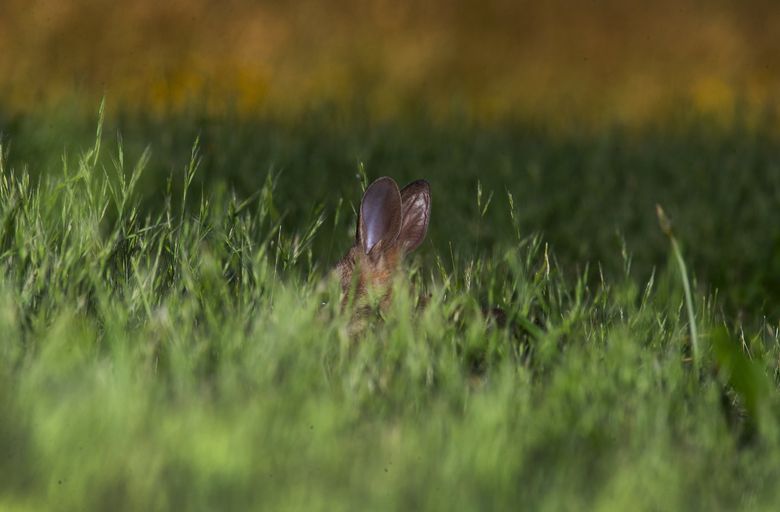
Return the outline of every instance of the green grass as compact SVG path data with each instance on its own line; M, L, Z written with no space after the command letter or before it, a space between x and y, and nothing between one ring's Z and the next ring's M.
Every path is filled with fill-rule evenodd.
M118 114L99 126L74 115L6 119L0 207L0 505L3 510L176 510L605 509L777 509L780 468L780 404L777 398L780 237L774 214L780 196L779 143L765 126L713 128L703 119L671 120L654 128L556 134L516 122L477 125L464 118L435 123L421 116L381 123L321 111L293 122L264 119L173 117L162 120ZM390 311L357 341L348 336L349 315L340 311L337 286L326 272L349 245L362 182L385 173L402 182L423 177L432 183L433 209L429 240L411 262L411 285L401 282ZM675 223L672 244L658 225L653 205L661 203ZM482 318L482 305L501 306L510 317L506 328ZM416 312L414 296L421 291L433 294L428 308ZM691 277L689 299L682 284Z

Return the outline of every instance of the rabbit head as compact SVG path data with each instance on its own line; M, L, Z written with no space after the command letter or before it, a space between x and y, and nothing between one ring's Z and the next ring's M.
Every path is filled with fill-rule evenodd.
M348 299L350 290L354 290L355 303L362 301L370 294L380 297L380 307L388 303L390 296L390 286L404 256L418 247L423 241L427 232L431 207L430 186L426 180L416 180L400 190L394 180L388 177L382 177L373 182L366 190L361 201L354 244L336 267L344 295L344 301Z

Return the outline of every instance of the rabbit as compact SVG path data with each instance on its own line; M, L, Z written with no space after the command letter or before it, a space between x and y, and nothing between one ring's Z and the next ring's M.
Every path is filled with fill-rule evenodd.
M380 312L386 310L392 296L391 285L399 270L404 257L421 245L427 234L431 211L430 184L424 180L416 180L400 190L393 178L381 177L372 183L366 190L361 201L354 244L336 265L334 271L342 289L342 309L352 300L354 309L349 326L349 335L356 340L367 326L367 317L372 309L370 298L376 299ZM509 321L507 314L501 307L482 306L482 314L494 327L517 329L514 323ZM486 370L483 356L478 354L470 356L473 360L469 361L470 385L474 386L481 385ZM417 304L418 310L427 307L428 296L420 296ZM523 352L527 353L529 348L524 341Z
M390 287L405 255L416 249L424 241L428 228L431 210L430 184L424 180L415 181L400 189L391 177L381 177L371 183L365 191L361 201L354 244L336 265L335 272L341 284L343 294L342 306L346 305L351 297L358 308L366 309L369 296L378 297L380 310L386 309L391 297ZM354 295L349 295L354 288Z

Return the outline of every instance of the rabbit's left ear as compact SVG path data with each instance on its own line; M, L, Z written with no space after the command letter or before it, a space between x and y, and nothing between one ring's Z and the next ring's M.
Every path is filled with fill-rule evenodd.
M400 191L402 206L402 214L401 227L397 242L407 253L417 248L423 241L426 235L429 222L431 206L430 185L426 180L418 180L409 184Z
M401 197L395 181L388 177L382 177L373 182L366 190L361 203L357 229L356 240L366 254L376 256L392 247L401 228L401 218L402 206Z

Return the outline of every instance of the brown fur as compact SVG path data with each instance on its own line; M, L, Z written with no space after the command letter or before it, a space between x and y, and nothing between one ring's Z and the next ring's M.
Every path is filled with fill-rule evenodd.
M364 253L360 246L355 245L347 253L341 261L336 266L342 288L344 305L348 300L350 291L354 288L355 304L363 305L370 292L381 296L380 306L383 310L389 302L391 297L391 285L401 261L400 252L397 246L384 252L374 261Z

